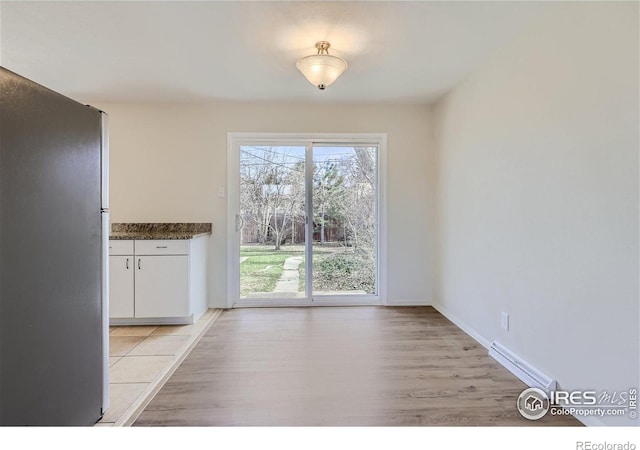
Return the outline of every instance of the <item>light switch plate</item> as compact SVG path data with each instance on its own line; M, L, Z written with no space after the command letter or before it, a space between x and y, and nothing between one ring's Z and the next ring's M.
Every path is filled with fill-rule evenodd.
M505 312L502 312L501 315L501 325L504 330L509 331L509 314Z

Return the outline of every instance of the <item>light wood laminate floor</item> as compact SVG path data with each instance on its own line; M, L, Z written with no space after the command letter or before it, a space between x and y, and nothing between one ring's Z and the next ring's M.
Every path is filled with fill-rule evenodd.
M188 325L130 326L110 326L109 343L110 356L109 361L109 407L101 420L95 426L127 426L134 422L135 418L192 347L221 313L221 309L208 309L194 324Z
M581 425L575 418L548 415L537 421L529 421L520 416L515 406L517 397L526 386L490 357L485 349L431 307L317 307L313 308L267 308L226 310L218 319L138 418L136 426L439 426L450 425L477 426Z

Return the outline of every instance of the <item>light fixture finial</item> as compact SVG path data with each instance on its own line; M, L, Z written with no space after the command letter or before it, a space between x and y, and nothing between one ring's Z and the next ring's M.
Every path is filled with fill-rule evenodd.
M324 54L328 54L328 50L331 46L329 42L327 41L320 41L316 42L315 46L318 50L318 54L320 55Z

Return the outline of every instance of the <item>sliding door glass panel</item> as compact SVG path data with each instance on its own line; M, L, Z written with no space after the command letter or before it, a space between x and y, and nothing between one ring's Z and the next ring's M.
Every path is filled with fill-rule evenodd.
M305 146L257 146L241 145L240 150L240 213L236 224L240 231L240 297L253 299L286 298L305 298L305 292L305 171Z
M332 295L377 295L377 208L377 146L313 146L312 208L313 212L312 277L313 296Z

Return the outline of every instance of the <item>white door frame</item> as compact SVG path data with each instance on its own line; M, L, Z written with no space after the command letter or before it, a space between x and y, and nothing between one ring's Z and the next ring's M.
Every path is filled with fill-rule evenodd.
M229 132L227 138L227 307L324 306L387 305L387 234L386 201L386 174L387 156L386 151L387 137L386 133L251 133ZM306 299L240 299L239 258L240 234L237 230L237 218L240 202L240 185L239 178L241 145L270 145L302 146L306 148L306 166L307 170L306 183L311 183L310 171L312 171L311 150L314 144L334 144L338 145L367 144L374 145L378 148L377 165L377 295L326 295L313 297L311 283L305 283ZM305 250L307 255L311 255L312 235L312 220L307 222ZM307 216L312 218L310 197L312 188L306 185L307 199ZM311 274L312 257L305 258L306 274Z

